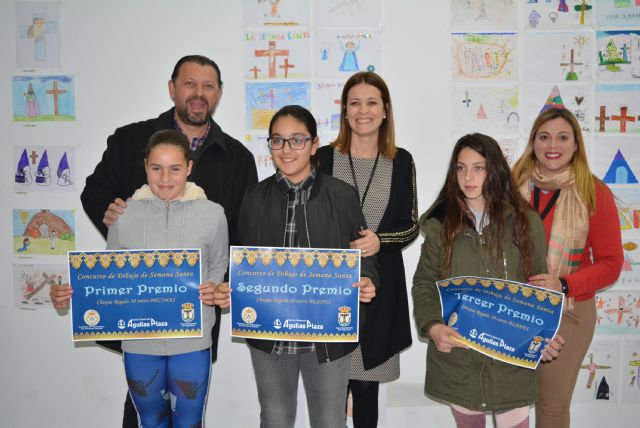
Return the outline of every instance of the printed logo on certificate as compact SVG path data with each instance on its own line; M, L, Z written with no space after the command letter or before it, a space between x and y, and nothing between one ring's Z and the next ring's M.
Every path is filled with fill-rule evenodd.
M347 249L278 248L231 246L229 280L231 289L231 336L236 337L290 341L325 342L358 342L359 300L359 290L351 285L360 280L360 251Z
M199 286L201 282L200 249L170 249L166 250L130 250L80 251L68 252L69 280L74 291L71 301L72 335L74 341L202 337L202 304L199 298Z

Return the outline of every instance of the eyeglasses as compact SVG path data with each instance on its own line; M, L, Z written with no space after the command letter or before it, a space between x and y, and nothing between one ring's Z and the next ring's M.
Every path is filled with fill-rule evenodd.
M290 148L294 150L301 150L305 148L306 142L311 141L315 138L313 137L292 137L287 139L279 137L268 137L267 140L267 144L270 149L274 150L278 150L283 149L285 143L288 143Z

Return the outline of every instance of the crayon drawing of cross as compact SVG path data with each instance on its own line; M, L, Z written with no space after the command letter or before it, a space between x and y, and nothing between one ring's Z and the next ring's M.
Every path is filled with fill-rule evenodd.
M574 6L574 10L577 12L580 12L580 19L579 21L580 25L584 25L585 19L585 12L592 9L591 5L586 4L586 0L582 0L580 4Z
M595 378L597 368L598 369L609 369L612 367L598 364L594 362L594 354L590 352L589 357L589 363L581 365L579 369L584 369L588 370L589 374L586 389L590 389L592 385Z
M64 94L67 92L66 90L58 89L58 82L54 80L53 85L53 89L47 90L47 94L53 95L54 99L54 115L57 116L59 115L58 104L58 97L60 94Z
M596 121L597 119L599 123L599 132L605 132L605 125L606 121L610 120L610 116L606 116L606 106L600 106L600 115L595 117Z
M289 61L287 57L285 57L284 60L284 64L279 66L279 68L284 69L284 77L287 78L288 76L288 69L291 68L295 68L295 65L291 64L289 64Z
M258 72L262 70L258 68L258 67L254 65L254 67L248 70L252 72L253 72L253 78L256 79L258 78Z
M611 120L620 122L619 132L621 133L625 133L626 131L626 122L635 122L635 118L632 114L632 116L627 116L628 107L626 106L622 106L624 107L620 107L620 115L613 115L611 116Z
M472 101L469 97L469 95L468 90L465 90L465 99L462 100L462 103L466 104L466 107L469 107L470 102Z
M627 313L627 314L631 313L631 307L625 306L625 300L623 296L620 295L618 305L617 307L605 310L605 313L610 314L617 314L617 319L616 324L622 324L624 314Z
M568 66L570 67L570 71L568 72L566 76L566 80L578 80L578 76L576 72L574 71L574 67L577 65L584 65L583 63L575 62L574 55L574 49L570 49L570 61L568 62L561 62L560 65L564 67L564 66Z
M255 50L254 54L257 57L269 57L269 78L276 78L276 57L281 56L289 57L289 49L284 49L276 50L276 41L269 41L268 49L264 50Z
M52 34L57 32L57 23L45 21L44 14L34 14L31 25L21 27L21 38L30 38L34 40L34 57L36 61L46 61L46 40L45 36L48 34Z

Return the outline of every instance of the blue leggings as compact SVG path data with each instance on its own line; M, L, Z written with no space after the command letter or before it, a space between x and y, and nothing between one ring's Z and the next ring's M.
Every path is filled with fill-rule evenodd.
M141 354L124 353L123 359L129 392L139 417L140 428L168 428L170 419L173 428L199 428L203 426L203 422L211 369L211 352L209 348L200 351L168 356L161 356Z

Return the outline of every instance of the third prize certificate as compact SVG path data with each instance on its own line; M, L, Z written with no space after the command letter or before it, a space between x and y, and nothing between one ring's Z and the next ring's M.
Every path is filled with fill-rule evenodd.
M535 369L540 361L546 338L552 339L558 331L565 298L562 293L508 280L467 276L448 279L436 282L440 297L444 322L458 331L462 336L462 342L471 348L498 360L526 368Z

